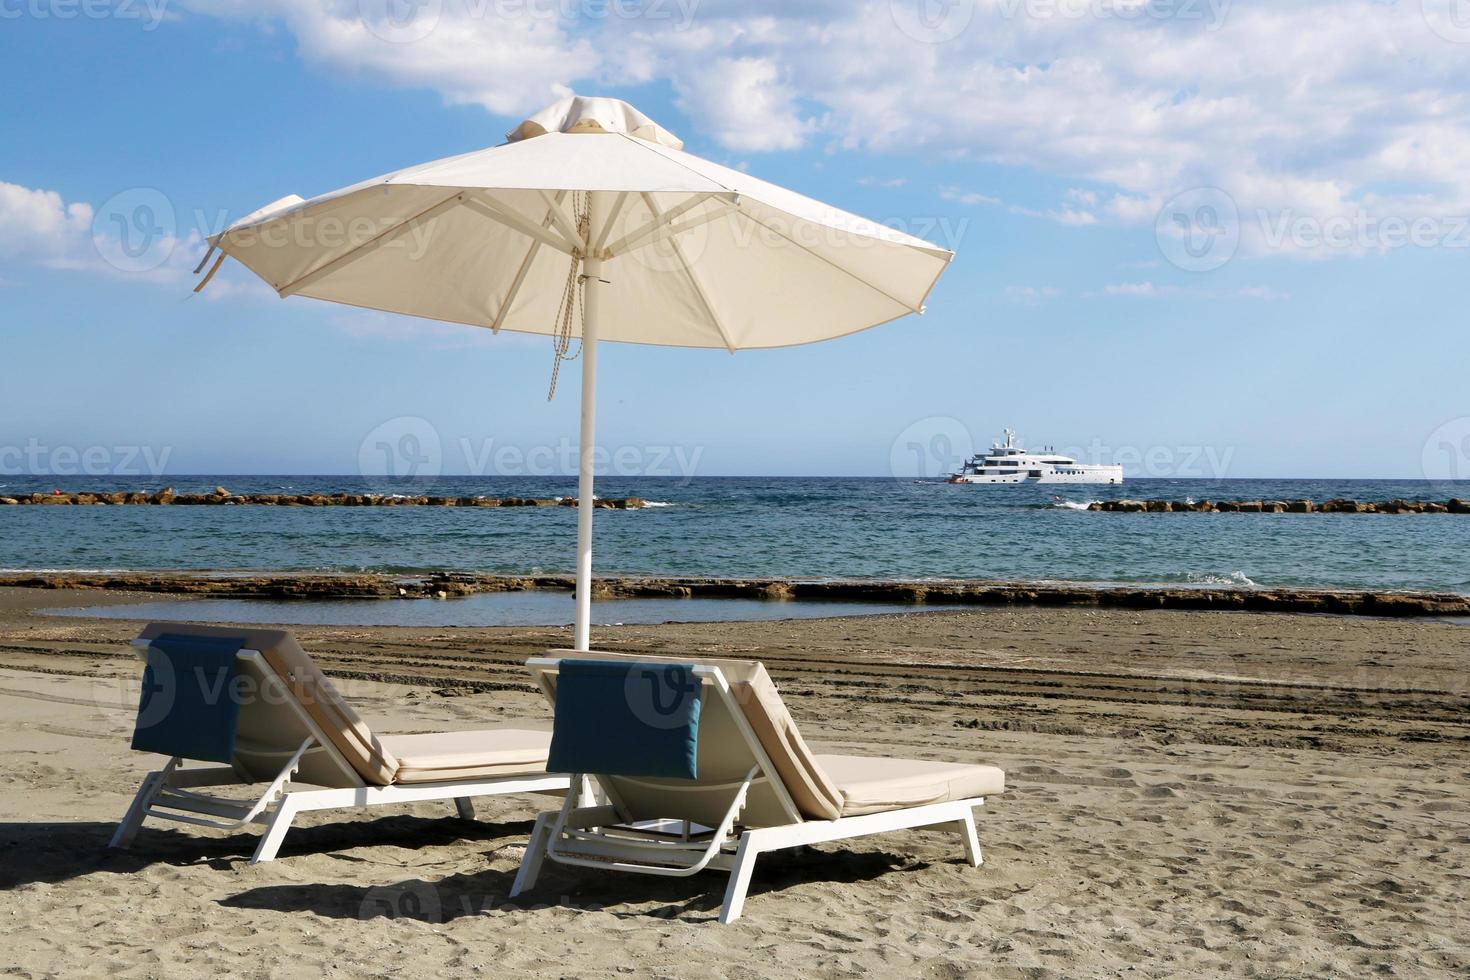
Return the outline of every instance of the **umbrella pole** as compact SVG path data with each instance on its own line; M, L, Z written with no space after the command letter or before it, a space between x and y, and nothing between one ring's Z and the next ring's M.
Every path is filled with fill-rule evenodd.
M595 451L596 384L599 296L603 284L601 280L602 258L589 255L582 262L585 292L582 343L582 379L579 460L578 510L578 537L574 650L589 650L592 562L592 539L594 504L594 480L593 463ZM598 194L589 195L590 229L597 229L600 222ZM596 241L595 235L589 234L589 240Z

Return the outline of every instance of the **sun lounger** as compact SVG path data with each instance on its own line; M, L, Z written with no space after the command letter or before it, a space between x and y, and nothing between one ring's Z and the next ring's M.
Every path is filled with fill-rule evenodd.
M720 922L739 918L754 863L763 852L910 828L945 825L959 833L970 865L982 863L972 810L987 796L1004 791L1004 772L992 766L814 754L802 739L764 667L759 662L721 659L632 657L618 654L558 652L527 662L541 689L556 708L550 767L596 778L607 804L586 807L571 799L558 811L540 814L511 895L533 888L544 859L574 866L668 876L688 876L710 867L730 872Z
M163 623L149 625L131 645L147 663L132 747L170 757L163 769L147 775L110 845L127 848L145 819L153 817L226 830L265 825L251 863L273 860L295 815L299 812L453 799L460 817L473 818L472 797L567 790L571 780L545 771L550 734L518 729L407 735L375 735L287 631L193 626ZM201 793L200 788L266 784L257 798L244 800ZM225 763L200 769L184 766L185 761Z

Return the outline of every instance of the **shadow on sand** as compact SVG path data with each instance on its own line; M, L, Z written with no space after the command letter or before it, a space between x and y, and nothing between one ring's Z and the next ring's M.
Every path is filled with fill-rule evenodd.
M515 875L515 869L453 874L433 882L415 879L374 887L344 884L298 884L261 886L221 900L224 907L311 913L331 918L404 919L439 924L468 916L558 908L582 911L605 911L624 918L671 918L703 912L696 921L717 918L727 877L721 873L708 873L681 879L558 867L548 862L535 889L512 900L508 897ZM845 884L873 880L892 872L909 872L929 867L928 863L885 852L824 851L805 849L763 855L749 890L752 898L811 881Z
M114 822L38 822L0 823L0 891L34 883L58 883L98 872L131 874L155 865L206 865L224 870L250 859L258 840L257 832L214 836L145 824L129 850L113 850L107 846L117 826ZM532 820L495 823L451 817L435 818L395 815L371 820L350 820L313 827L292 827L277 860L317 853L344 861L363 860L345 852L365 847L431 848L468 840L499 844L524 841L532 829Z

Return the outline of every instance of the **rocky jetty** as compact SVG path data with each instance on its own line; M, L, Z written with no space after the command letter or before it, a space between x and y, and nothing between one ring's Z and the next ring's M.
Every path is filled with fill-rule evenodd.
M1433 592L1383 592L1337 589L1183 586L1097 586L1061 583L1032 584L981 580L808 580L775 578L649 577L608 577L594 581L594 598L741 598L776 601L847 601L914 606L1083 606L1144 609L1299 612L1396 617L1470 616L1470 595ZM0 574L0 586L57 589L100 589L214 597L292 599L389 598L445 598L495 592L541 590L572 591L574 578L562 575L526 576L452 573L417 576L365 574L236 574L179 572L53 573Z
M1386 501L1360 501L1344 499L1333 499L1322 502L1308 500L1186 501L1150 500L1130 500L1094 501L1088 508L1093 511L1119 512L1291 513L1302 514L1470 514L1470 501L1454 498L1444 502L1398 499Z
M372 494L236 494L217 486L211 494L179 494L169 487L152 493L136 492L66 492L34 493L13 497L0 497L0 506L101 506L106 505L239 506L323 507L330 506L371 507L398 506L455 507L576 507L578 498L509 498L392 495ZM639 498L597 498L594 507L608 509L641 509L647 504Z

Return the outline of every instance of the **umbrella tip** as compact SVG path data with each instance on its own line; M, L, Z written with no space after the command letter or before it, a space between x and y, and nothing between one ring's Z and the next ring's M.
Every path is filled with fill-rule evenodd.
M581 96L573 94L560 99L524 120L506 136L507 142L517 142L553 133L586 134L620 133L678 150L683 148L683 141L659 125L628 102L614 98Z

